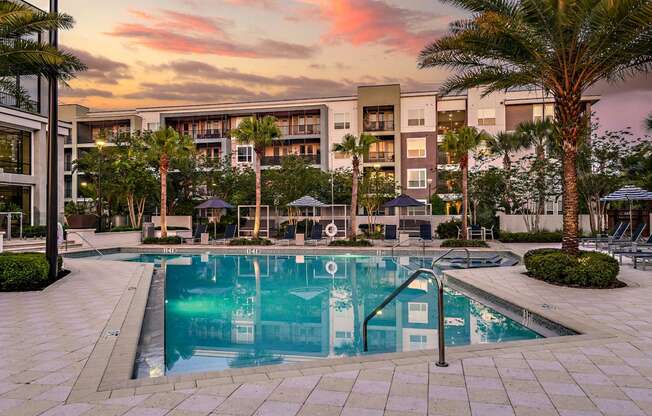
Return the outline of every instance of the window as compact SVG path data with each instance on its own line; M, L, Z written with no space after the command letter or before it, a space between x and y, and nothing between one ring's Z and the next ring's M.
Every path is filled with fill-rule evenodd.
M236 325L236 343L253 343L254 341L253 326L247 325Z
M408 302L408 323L428 324L428 304L419 302Z
M421 206L407 207L407 215L410 216L427 215L428 210L429 206L427 200L419 199L417 200L425 205Z
M496 113L495 109L492 108L488 109L478 109L478 126L494 126L496 123Z
M437 131L438 135L445 135L449 131L456 132L458 129L466 124L466 110L454 110L452 111L441 111L437 112Z
M424 109L412 109L408 110L408 126L424 126L425 124Z
M426 158L426 137L421 138L409 138L406 140L407 146L407 158Z
M147 130L150 131L155 131L159 130L160 124L159 122L155 122L151 123L147 123Z
M0 172L27 175L31 175L31 133L29 132L8 128L0 127Z
M351 114L347 112L345 113L335 113L334 116L334 127L336 130L343 129L350 129L351 115Z
M426 169L407 169L407 185L408 189L425 189L427 186L427 173Z
M542 121L544 114L541 113L544 111L544 106L541 104L537 104L532 106L533 116L533 121ZM554 104L545 104L545 119L550 120L554 119Z
M253 161L253 147L251 146L246 145L244 146L237 146L237 163L252 163Z
M423 345L427 343L427 336L425 335L410 335L409 338L410 344L412 344Z
M336 331L335 336L338 339L348 339L352 338L352 332L350 331Z

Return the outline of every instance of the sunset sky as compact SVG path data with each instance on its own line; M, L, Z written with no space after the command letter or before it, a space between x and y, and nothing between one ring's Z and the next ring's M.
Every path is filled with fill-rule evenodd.
M358 84L400 82L405 91L433 87L446 78L445 70L419 70L416 66L416 54L429 41L444 33L452 20L463 16L460 11L432 0L145 0L137 2L125 0L59 0L60 11L72 14L78 23L74 29L60 34L61 45L77 53L90 69L70 83L71 89L62 90L62 102L83 104L93 108L126 108L164 104L197 103L276 98L330 96L352 93ZM596 110L604 128L617 129L630 126L636 134L643 134L643 117L652 110L652 77L641 77L628 82L597 89L605 95ZM47 8L48 0L33 0L34 5Z

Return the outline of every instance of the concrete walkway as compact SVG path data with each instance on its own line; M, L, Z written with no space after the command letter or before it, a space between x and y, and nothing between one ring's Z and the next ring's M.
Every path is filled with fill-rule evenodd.
M562 415L566 416L613 415L652 415L652 271L637 271L625 264L620 277L629 283L630 287L613 290L588 290L561 288L522 276L520 267L498 273L479 270L455 272L459 279L533 308L545 306L547 311L603 329L610 336L561 342L551 341L528 346L506 343L460 352L449 348L450 368L437 368L427 359L434 359L434 354L416 357L407 355L344 365L330 365L326 360L323 367L302 370L253 375L247 379L221 378L114 391L95 401L66 403L73 386L131 278L143 269L138 264L85 260L67 260L74 273L41 293L0 293L0 415L92 416L235 415L348 415L361 416L384 415ZM523 252L522 246L508 247Z

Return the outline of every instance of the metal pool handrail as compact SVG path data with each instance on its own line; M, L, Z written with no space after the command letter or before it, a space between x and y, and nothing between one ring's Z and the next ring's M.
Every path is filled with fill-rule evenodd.
M467 268L470 268L471 262L470 255L470 251L466 248L451 248L446 252L433 260L431 264L431 268L434 269L435 264L437 263L453 252L458 251L464 251L466 254L466 262Z
M432 269L418 269L404 282L398 287L379 305L366 317L363 323L363 351L368 352L367 332L368 322L375 316L388 304L404 289L413 281L422 275L426 275L437 284L438 288L438 352L439 356L436 365L440 367L447 367L448 365L445 360L444 316L444 304L443 300L444 286L443 277L438 277Z
M79 233L74 231L69 231L68 234L74 234L78 236L85 242L89 245L89 247L99 254L102 258L104 255L100 250L95 247L95 246Z

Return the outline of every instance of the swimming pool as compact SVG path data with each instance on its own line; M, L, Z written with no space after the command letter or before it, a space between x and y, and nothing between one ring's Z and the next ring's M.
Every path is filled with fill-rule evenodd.
M154 263L165 272L159 289L163 299L161 310L164 327L163 345L158 347L142 341L151 338L145 322L135 371L136 376L162 375L287 363L358 354L362 351L361 324L365 317L411 274L411 270L423 265L424 259L419 257L391 257L360 255L257 255L201 254L193 255L121 254L121 260ZM437 312L436 287L429 280L420 278L414 282L369 323L369 353L396 352L435 348L437 341ZM458 291L447 288L445 294L446 345L463 345L535 339L544 337L537 332ZM153 284L150 303L158 296L152 296L157 287Z

